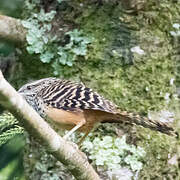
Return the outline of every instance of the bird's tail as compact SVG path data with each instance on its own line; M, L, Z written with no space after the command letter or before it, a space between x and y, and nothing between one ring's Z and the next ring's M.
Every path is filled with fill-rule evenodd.
M146 117L141 116L133 113L129 113L125 111L121 111L117 113L116 113L112 119L108 121L108 120L103 122L111 122L118 123L123 122L131 124L134 124L142 126L146 128L148 128L155 131L158 131L165 134L178 137L178 134L170 124L168 123L163 122L155 120L150 119Z

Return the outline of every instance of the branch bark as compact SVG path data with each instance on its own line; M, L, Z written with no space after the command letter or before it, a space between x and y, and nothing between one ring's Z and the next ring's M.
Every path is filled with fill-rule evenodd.
M76 179L81 180L101 180L97 174L92 167L88 162L86 157L79 149L72 146L68 143L53 130L39 115L16 91L4 78L2 73L0 69L0 104L9 110L18 120L30 134L36 138L41 139L42 143L47 144L50 149L50 153L54 155L54 157L66 165L67 169L73 174Z
M2 15L0 15L0 38L4 40L19 43L24 43L26 38L26 33L27 33L26 29L22 26L21 21L21 20L6 16Z

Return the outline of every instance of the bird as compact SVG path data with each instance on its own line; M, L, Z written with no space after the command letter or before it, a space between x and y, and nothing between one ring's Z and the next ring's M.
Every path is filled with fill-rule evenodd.
M84 135L80 141L80 144L95 126L98 123L124 123L140 125L140 126L172 136L177 136L177 134L171 125L168 123L150 119L149 118L125 111L120 110L117 105L110 101L105 98L98 93L87 87L82 83L74 82L67 80L57 78L53 77L49 77L31 82L26 84L21 87L18 91L33 109L37 111L42 118L51 122L58 128L69 130L69 132L62 138L67 139L76 131L84 132Z

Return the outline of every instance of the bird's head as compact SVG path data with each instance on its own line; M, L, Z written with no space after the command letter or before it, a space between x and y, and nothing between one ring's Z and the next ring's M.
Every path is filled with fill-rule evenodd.
M49 86L50 85L55 81L56 81L56 78L45 78L43 79L37 80L26 84L21 87L18 91L18 93L20 93L22 95L26 96L36 94L42 89L45 87Z

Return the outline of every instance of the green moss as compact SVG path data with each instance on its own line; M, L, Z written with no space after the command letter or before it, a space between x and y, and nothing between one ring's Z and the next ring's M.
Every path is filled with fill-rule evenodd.
M146 156L144 159L144 167L140 174L140 179L161 179L165 178L174 179L179 179L180 177L178 172L179 170L177 162L178 154L178 144L177 139L163 135L159 133L158 135L149 131L150 130L144 130L143 132L139 133L138 138L142 138L141 139L137 144L145 148ZM174 164L170 164L168 161L174 156L176 157L174 160Z
M141 62L136 64L136 66L117 67L112 65L108 67L103 66L101 69L94 68L91 66L87 67L87 63L83 70L82 75L87 82L89 79L88 85L96 89L110 99L112 99L121 108L133 111L143 112L147 112L147 110L158 110L162 108L167 104L164 98L166 93L173 93L174 88L169 85L170 80L173 76L172 73L173 69L173 65L172 65L170 60L166 59L162 59L158 60L156 59L152 59L145 63ZM145 90L148 88L150 90Z
M63 66L61 70L64 78L83 81L87 86L96 90L107 98L113 101L122 109L135 112L139 112L143 114L147 114L148 110L152 111L156 111L169 108L175 106L173 96L175 89L174 85L170 85L170 79L175 78L175 63L172 55L175 50L173 46L172 39L169 32L172 30L172 24L179 19L179 9L178 4L170 2L166 0L160 3L154 0L150 0L147 4L145 11L138 12L137 15L132 15L123 13L120 5L115 6L108 4L98 7L95 5L87 5L84 1L84 8L78 8L79 4L73 7L78 11L72 15L68 10L65 18L72 20L73 16L78 28L95 39L91 45L85 57L79 57L73 67L74 68ZM144 167L140 175L142 179L162 179L161 177L172 179L178 176L178 167L167 164L168 158L176 154L176 140L167 136L141 128L134 128L132 132L129 132L131 139L136 139L135 143L144 148L146 152L146 156L144 159ZM22 61L24 70L21 76L25 81L29 78L38 79L45 77L52 76L53 72L49 66L42 63L37 59L27 59ZM130 49L135 46L139 46L146 53L143 55L132 53ZM165 98L166 93L170 93L170 100L168 104ZM103 134L108 134L105 129Z
M127 20L127 15L123 15L119 7L114 7L106 6L97 10L91 7L84 12L85 15L80 18L81 28L90 33L95 37L96 41L93 43L92 48L87 56L88 60L80 60L78 65L81 70L81 78L86 82L88 86L92 87L102 93L103 95L112 100L121 108L131 111L136 111L143 113L148 111L146 110L158 110L163 108L166 104L164 97L166 93L172 94L174 91L174 87L169 84L170 79L174 77L174 64L170 56L170 50L172 50L172 46L169 39L166 37L166 33L157 28L153 30L149 27L144 27L139 31L133 32L127 23L123 22ZM141 48L145 50L146 55L140 56L133 54L130 50L130 48L135 46L135 44L139 44ZM135 20L133 17L129 16L129 18L133 24ZM127 53L123 55L123 48L126 49ZM153 38L158 39L155 45ZM117 51L118 56L112 54ZM137 37L139 37L140 41L137 41ZM143 33L143 37L139 36ZM125 60L129 58L129 62ZM138 16L136 20L137 22L139 17Z
M170 85L170 80L175 77L175 63L172 54L173 48L172 39L169 34L172 27L172 23L177 20L179 9L176 4L165 1L159 4L153 3L148 4L147 12L141 12L136 16L127 15L122 13L120 7L104 6L98 9L90 7L86 9L83 15L77 21L83 30L93 35L96 39L88 55L88 60L79 60L77 67L80 67L81 78L86 84L102 94L107 98L112 100L122 109L130 111L139 112L145 114L149 111L157 111L175 106L173 96L175 92L175 85ZM136 132L137 140L139 137L138 145L144 148L147 153L146 158L144 158L144 167L140 175L141 179L148 179L165 177L174 178L178 177L178 166L168 164L168 159L177 153L177 139L141 128L137 128ZM132 54L129 48L139 45L144 50L145 55ZM168 104L165 98L167 92L170 94L170 101ZM117 52L115 56L113 50ZM161 11L157 10L161 7ZM167 14L167 9L169 10Z

